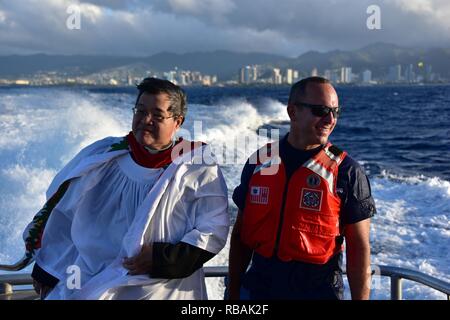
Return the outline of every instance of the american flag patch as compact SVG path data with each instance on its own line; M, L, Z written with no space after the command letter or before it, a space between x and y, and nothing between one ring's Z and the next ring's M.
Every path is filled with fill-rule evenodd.
M322 197L322 192L321 190L317 190L305 188L304 187L301 191L300 204L300 208L302 208L316 211L320 211L321 207Z
M269 192L269 188L267 187L253 186L250 189L250 203L257 204L268 204Z

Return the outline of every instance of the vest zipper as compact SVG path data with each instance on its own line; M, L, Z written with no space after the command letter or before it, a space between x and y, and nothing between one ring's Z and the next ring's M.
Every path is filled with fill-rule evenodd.
M280 219L278 228L277 232L277 236L274 248L273 255L276 256L277 254L280 240L284 217L284 213L287 195L288 187L289 182L292 175L288 178L286 177L286 181L284 189L283 196L282 204L280 214ZM285 175L287 176L286 167L285 169Z

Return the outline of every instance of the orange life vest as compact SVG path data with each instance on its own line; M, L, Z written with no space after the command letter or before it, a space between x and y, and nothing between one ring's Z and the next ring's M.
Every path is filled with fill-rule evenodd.
M324 264L333 256L342 250L342 244L336 240L340 234L339 217L341 200L336 192L336 185L339 165L347 154L329 143L317 154L308 160L292 174L291 178L287 181L284 164L278 155L271 156L264 162L259 161L250 180L242 222L241 239L245 244L264 257L271 257L274 253L283 261L289 261L294 260L317 264ZM259 150L260 154L264 148L271 149L270 144Z

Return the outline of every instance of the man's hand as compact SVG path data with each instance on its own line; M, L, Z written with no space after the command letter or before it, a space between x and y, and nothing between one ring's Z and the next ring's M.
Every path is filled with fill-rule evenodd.
M43 285L39 282L34 279L33 280L33 286L37 294L39 294L41 300L44 300L45 298L50 292L53 288L52 287Z
M123 264L124 268L128 269L130 275L134 275L149 274L152 266L152 244L146 244L142 246L141 250L138 254L133 257L124 259Z

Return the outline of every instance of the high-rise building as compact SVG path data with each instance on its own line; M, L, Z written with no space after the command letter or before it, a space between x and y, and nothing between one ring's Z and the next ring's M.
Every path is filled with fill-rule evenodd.
M274 84L282 84L282 77L281 72L279 68L273 68L273 71L272 80Z
M240 69L240 73L239 82L243 84L247 84L252 83L257 81L258 77L258 66L256 65L248 66L248 65Z
M298 70L294 70L293 73L293 79L294 77L293 81L296 82L300 80L299 77L299 72Z
M341 71L340 76L340 82L343 83L351 83L352 81L352 68L350 67L342 67L340 71Z
M250 79L250 66L245 66L240 69L240 76L239 81L241 84L245 84L249 83Z
M372 80L372 72L369 70L364 70L362 73L362 82L365 83L370 83Z
M294 79L294 74L292 69L286 69L286 83L288 84L292 84Z
M414 68L412 64L411 64L406 68L405 73L405 80L408 82L415 82L416 80L416 76L414 70Z
M425 80L427 81L431 81L435 80L433 78L432 66L430 65L426 65L425 70Z
M332 70L327 69L324 73L324 77L330 81L330 82L335 83L339 82L340 78L340 69L336 69Z
M252 82L256 82L258 79L258 65L254 65L252 66L251 67L251 80Z
M210 86L212 84L211 77L208 75L206 75L202 77L202 85L206 86Z
M397 65L389 67L389 73L388 71L387 81L392 82L398 82L402 80L401 75L401 65Z

